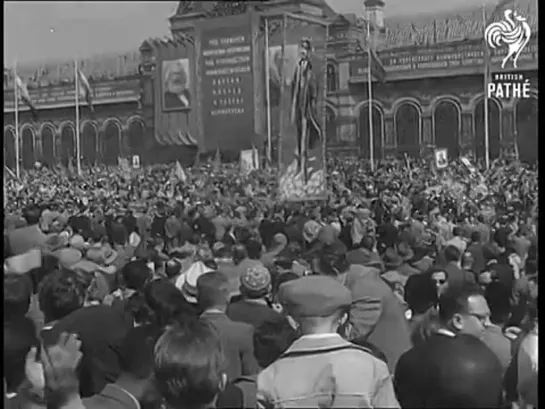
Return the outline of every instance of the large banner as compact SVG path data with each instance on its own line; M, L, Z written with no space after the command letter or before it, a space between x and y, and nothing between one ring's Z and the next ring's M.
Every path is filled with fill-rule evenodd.
M267 34L269 47L267 51L268 70L272 124L278 121L279 151L279 199L293 201L325 199L327 194L326 181L325 146L325 83L326 49L328 31L326 23L296 15L286 14L280 19L276 18L266 23L269 28Z
M162 61L161 69L162 89L162 103L163 111L171 111L187 109L191 109L192 98L190 90L191 88L189 62L189 58L180 58L178 59Z
M201 52L200 59L203 133L205 151L222 150L240 150L251 149L255 137L254 119L253 52L252 26L249 13L241 16L226 17L204 21L201 33Z

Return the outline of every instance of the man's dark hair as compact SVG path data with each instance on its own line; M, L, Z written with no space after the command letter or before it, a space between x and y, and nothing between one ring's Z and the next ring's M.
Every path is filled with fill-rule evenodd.
M4 322L23 318L29 310L32 292L32 284L30 279L27 275L11 274L6 274L4 277Z
M181 326L177 325L168 330L160 337L155 346L154 353L154 372L157 388L170 407L191 407L195 408L202 407L211 403L219 393L224 362L220 339L217 332L206 322L195 320Z
M454 226L452 232L454 237L455 236L460 236L462 235L461 228L458 226Z
M363 237L361 242L360 247L367 250L372 251L375 245L375 240L372 236L368 235L367 235Z
M181 265L178 261L174 260L169 260L165 265L165 273L167 277L167 278L171 279L175 277L180 273L181 269Z
M153 374L154 366L154 347L157 341L163 332L163 330L152 324L146 324L137 327L131 328L128 332L123 341L120 350L120 367L121 371L129 374L136 379L147 379Z
M482 295L482 290L477 286L469 285L464 287L448 289L439 298L439 319L444 323L448 322L456 314L468 312L468 307L469 297Z
M33 206L30 207L26 208L23 213L23 217L29 226L39 224L41 213L40 208Z
M481 235L479 231L473 231L471 234L470 239L471 237L471 242L477 243L481 241Z
M229 304L229 279L224 273L218 272L210 272L199 277L197 281L197 297L199 305L203 310L215 306L221 306Z
M265 368L277 360L289 347L297 338L295 330L290 325L286 318L282 317L272 321L266 321L262 323L255 329L253 337L254 353L257 361L261 368Z
M260 259L261 255L262 246L260 242L254 239L248 239L245 244L248 256L251 259L256 260Z
M82 307L85 297L85 289L81 281L75 273L68 270L62 269L53 272L43 278L39 286L38 293L39 305L47 321L59 320Z
M141 291L152 276L152 273L147 265L145 260L138 259L131 261L124 266L121 272L126 288L131 289L138 291Z
M176 322L184 321L186 319L195 318L194 313L194 309L190 306L181 292L172 282L164 279L150 281L144 288L144 298L152 313L152 320L158 327L163 328Z
M287 272L279 275L272 275L273 287L273 293L275 294L277 293L280 286L284 283L293 280L300 278L298 277L300 276L295 273L291 272Z
M248 255L247 251L245 246L241 244L237 244L232 247L232 251L233 259L236 261L240 261L246 258Z
M484 295L490 309L491 315L490 319L493 324L505 324L509 318L511 311L511 301L510 303L511 292L509 288L499 281L494 281L487 285Z
M460 261L462 254L460 250L455 246L451 245L450 245L446 247L444 251L445 259L448 262L456 262Z
M404 288L404 298L413 314L423 314L429 309L437 304L438 300L437 290L431 279L431 273L426 274L415 274L410 276L407 281Z

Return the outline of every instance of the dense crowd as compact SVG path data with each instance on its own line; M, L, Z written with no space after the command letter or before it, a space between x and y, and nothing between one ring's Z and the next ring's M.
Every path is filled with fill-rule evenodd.
M487 171L468 161L453 161L447 169L438 170L430 160L384 160L372 171L362 160L330 158L328 165L328 196L319 202L282 202L276 201L276 173L270 170L255 170L244 176L236 165L203 164L183 172L169 165L138 169L86 168L79 177L63 170L38 167L4 183L4 403L7 408L186 408L387 407L418 408L454 407L537 408L537 275L537 172L529 166L497 160Z

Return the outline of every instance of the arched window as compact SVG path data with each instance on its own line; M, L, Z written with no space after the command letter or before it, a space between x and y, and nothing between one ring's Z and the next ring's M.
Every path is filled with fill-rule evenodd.
M410 156L419 157L420 147L421 116L419 109L414 104L406 102L401 105L396 111L395 118L396 134L397 152L402 155L406 153Z
M89 165L93 164L97 158L97 143L98 139L97 130L95 126L90 122L86 122L83 127L81 134L81 150L82 158L83 162Z
M434 128L435 144L437 148L447 148L449 158L457 158L460 154L459 138L460 122L460 112L458 107L454 102L447 100L442 100L435 107L433 115L434 123Z
M73 125L71 123L66 125L62 127L61 135L60 158L61 162L64 166L68 166L69 161L75 157L75 133Z
M524 162L531 163L536 163L538 156L538 148L537 144L538 134L538 100L533 96L532 98L519 100L516 106L516 142L518 146L519 159Z
M127 138L128 146L132 154L136 155L143 148L144 144L144 135L145 129L143 121L138 119L136 119L129 122L128 127Z
M335 64L331 62L327 64L326 69L327 91L330 92L334 92L338 90L338 76L337 69Z
M121 130L119 124L115 121L108 121L105 130L104 134L103 155L103 160L106 165L116 165L121 152L121 148L120 144L121 138Z
M22 149L21 154L22 160L22 164L25 169L32 169L36 161L35 154L34 137L34 133L31 127L24 127L21 132L22 140Z
M372 121L373 143L373 156L376 161L382 158L383 150L382 141L383 143L383 118L381 110L377 106L373 104L372 109ZM367 104L361 107L359 115L359 137L361 153L364 158L369 159L370 157L370 147L369 140L370 136L369 121L369 110Z
M330 108L326 106L326 144L329 145L337 143L337 128L336 119L334 111Z
M500 109L499 105L495 100L489 99L488 104L489 130L489 158L493 160L499 157L501 152L501 147L500 143L501 139L501 122ZM485 137L485 124L484 119L485 115L484 111L484 99L475 105L474 117L475 139L475 147L476 157L479 159L484 159L486 150Z
M50 166L55 163L55 130L51 126L47 125L42 128L41 132L42 148L42 159L43 163Z

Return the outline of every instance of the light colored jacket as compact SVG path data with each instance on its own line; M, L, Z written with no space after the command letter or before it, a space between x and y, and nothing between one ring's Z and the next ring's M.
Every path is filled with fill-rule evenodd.
M281 357L258 375L257 382L257 408L400 408L395 395L391 376L385 363L372 355L366 349L350 343L336 334L304 336L295 341Z

